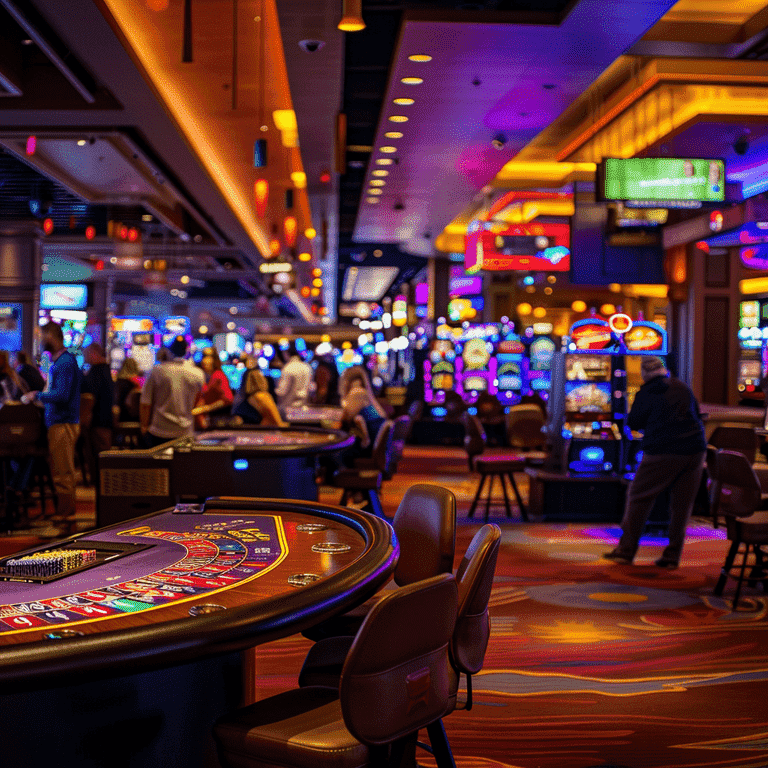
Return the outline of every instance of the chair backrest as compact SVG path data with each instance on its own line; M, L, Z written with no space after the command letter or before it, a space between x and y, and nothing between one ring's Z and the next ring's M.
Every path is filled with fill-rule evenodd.
M366 617L349 651L342 670L339 693L343 719L349 732L361 742L368 745L386 744L413 733L442 717L449 710L449 672L448 649L457 616L457 586L452 574L443 574L391 592L376 604Z
M456 573L459 601L457 620L451 646L451 660L455 669L466 674L476 674L482 668L490 634L490 622L488 606L501 539L501 530L496 524L485 524L475 535L469 545Z
M486 434L478 417L467 413L463 418L463 422L465 427L464 448L468 456L469 462L471 468L475 456L482 454L486 446Z
M37 445L43 442L45 434L42 409L33 404L21 404L9 403L0 407L0 445L4 454L20 452Z
M495 395L485 392L481 392L478 397L475 403L478 418L483 422L492 422L496 420L503 420L504 416L504 407Z
M754 462L759 444L759 439L753 427L749 426L719 426L714 429L707 442L719 450L737 451L745 455L750 464Z
M388 446L393 423L391 420L387 420L382 423L374 440L371 456L374 465L379 471L384 472L386 466Z
M451 491L440 486L428 484L414 484L407 489L391 522L400 544L400 554L394 574L394 582L400 586L411 584L442 573L452 572L455 553L456 531L456 497Z
M545 423L545 418L540 408L534 404L520 404L511 407L507 415L506 423L507 441L510 446L521 449L531 449L538 448L544 445L545 439L542 429Z
M413 422L417 421L422 418L424 407L423 401L419 400L414 400L408 408L408 414Z
M411 429L411 418L407 415L402 415L394 420L389 438L383 474L385 479L389 479L395 474L398 465L403 455L405 444Z
M717 513L725 517L749 517L761 506L761 486L749 460L741 452L728 450L721 450L717 452L715 479L719 490L717 506Z
M444 420L450 422L460 421L463 415L467 410L467 405L461 395L451 390L446 392L445 397L444 405L446 412Z

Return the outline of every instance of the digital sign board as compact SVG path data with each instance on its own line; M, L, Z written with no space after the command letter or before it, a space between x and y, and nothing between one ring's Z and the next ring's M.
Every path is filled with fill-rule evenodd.
M81 284L42 284L40 290L40 307L44 309L71 309L80 310L85 309L88 305L88 289L87 285Z
M511 226L500 231L496 231L477 221L474 227L470 227L466 236L465 263L465 271L471 275L479 271L532 271L565 272L570 270L570 226L564 223L533 223Z
M725 169L723 160L679 158L634 158L624 159L608 158L599 166L598 189L604 200L659 201L674 201L723 202L725 197Z

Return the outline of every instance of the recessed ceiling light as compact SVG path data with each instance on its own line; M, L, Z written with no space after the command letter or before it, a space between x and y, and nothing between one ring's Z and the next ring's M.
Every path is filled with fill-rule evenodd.
M380 152L387 154L391 154L396 152L397 148L393 146L383 146L380 148Z
M367 194L372 195L381 195L383 194L383 190L375 188L368 190Z
M393 100L393 104L407 106L414 104L414 99L410 98L397 98Z
M87 142L86 139L79 139L77 142L77 146L85 146Z
M423 79L418 77L405 77L400 80L401 84L412 85L417 85L423 83Z
M378 169L375 170L371 172L373 176L382 177L388 176L389 172L388 170Z
M410 61L418 63L422 63L431 61L432 59L431 55L421 54L415 54L408 57Z
M387 165L391 165L393 164L393 160L389 158L379 158L375 160L375 164L384 166Z
M376 204L380 202L379 198L375 197L367 197L366 199L366 203L372 204Z
M372 179L370 182L370 186L377 187L381 187L385 185L386 184L385 180L381 179Z
M403 137L403 133L398 131L390 131L385 133L385 137L389 139L398 139Z
M403 115L392 115L388 117L389 121L397 123L403 123L408 121L408 117Z

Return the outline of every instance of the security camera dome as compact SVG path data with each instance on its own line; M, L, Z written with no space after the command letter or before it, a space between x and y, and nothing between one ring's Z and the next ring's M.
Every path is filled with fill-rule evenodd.
M502 134L498 134L490 141L493 147L498 150L502 150L506 145L507 141L506 137Z
M742 156L746 154L749 149L749 136L744 135L737 138L733 145L733 149L737 154Z
M316 52L320 50L325 46L325 42L321 40L317 39L306 39L299 41L299 47L303 50L308 53L312 53Z

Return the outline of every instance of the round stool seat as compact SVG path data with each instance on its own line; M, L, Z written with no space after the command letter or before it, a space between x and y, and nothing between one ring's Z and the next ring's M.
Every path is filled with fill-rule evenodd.
M475 458L475 466L477 470L483 473L505 473L519 471L523 471L526 465L525 459L517 455L509 455L505 456L480 456Z

